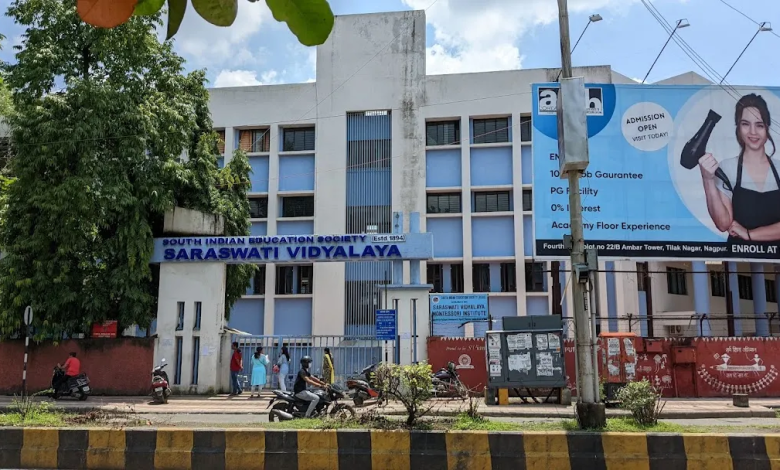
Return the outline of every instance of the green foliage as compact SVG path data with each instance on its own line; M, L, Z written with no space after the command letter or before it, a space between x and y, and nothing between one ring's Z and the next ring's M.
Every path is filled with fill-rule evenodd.
M406 410L407 416L406 424L410 427L415 425L418 419L429 413L432 409L432 405L428 401L432 396L432 385L431 381L432 373L430 365L426 362L410 365L402 365L383 363L378 366L375 372L375 380L377 388L387 397L392 398L400 402Z
M166 39L171 39L178 31L185 15L187 4L187 0L169 0L167 32Z
M265 0L277 22L286 22L290 30L298 39L301 44L308 46L322 45L328 37L333 27L334 17L327 0Z
M238 5L236 0L191 0L192 5L195 10L203 19L212 24L218 26L229 26L233 24L237 16Z
M159 12L163 5L165 4L165 0L138 0L134 10L133 14L139 16L150 16L154 15Z
M15 110L10 120L15 155L8 167L13 180L3 180L0 205L0 242L6 255L0 262L0 338L13 334L21 327L23 308L31 304L36 313L33 327L38 338L88 331L94 322L116 319L122 328L134 324L147 327L156 314L157 280L148 262L153 250L153 237L161 235L163 214L177 205L222 214L226 219L226 235L249 234L246 188L249 166L239 155L226 171L217 170L216 135L212 132L204 72L183 73L183 60L172 51L171 44L157 41L155 29L160 23L159 15L137 17L114 29L96 29L80 21L73 0L14 0L7 13L26 30L16 63L7 67L6 82L12 91ZM247 288L250 269L231 269L226 308ZM58 79L65 85L54 89ZM191 158L183 163L183 153Z
M656 424L659 416L664 406L664 402L661 401L661 396L648 380L644 379L642 381L630 382L618 391L617 396L621 403L621 407L630 411L637 424L641 426L651 426Z

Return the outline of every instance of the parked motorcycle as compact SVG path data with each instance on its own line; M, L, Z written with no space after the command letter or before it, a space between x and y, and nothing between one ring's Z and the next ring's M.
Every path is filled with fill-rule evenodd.
M55 366L53 373L51 385L53 392L52 397L56 400L64 396L70 396L83 401L87 400L91 392L89 377L83 373L75 377L69 378L66 382L60 383L58 387L54 386L60 382L65 375L65 369Z
M151 390L151 394L156 403L167 404L168 398L172 393L170 387L167 373L163 370L167 364L164 358L163 358L160 365L155 366L151 373L152 379Z
M350 418L355 416L355 410L348 404L339 403L339 400L346 398L345 390L341 387L335 384L323 389L318 389L310 390L320 398L311 418L329 416L332 418ZM267 408L272 408L269 414L269 421L274 422L275 420L284 421L293 419L304 418L309 406L309 402L295 397L293 392L274 390L275 397L272 398Z
M374 379L373 375L379 363L374 363L363 369L360 373L366 379L354 378L348 379L346 383L349 394L352 399L355 406L362 406L366 400L373 399L377 399L377 404L381 406L384 400L381 391L375 389Z
M453 362L448 362L447 367L439 370L432 375L432 383L433 387L432 394L436 397L442 396L453 397L464 399L468 396L468 390L462 382Z

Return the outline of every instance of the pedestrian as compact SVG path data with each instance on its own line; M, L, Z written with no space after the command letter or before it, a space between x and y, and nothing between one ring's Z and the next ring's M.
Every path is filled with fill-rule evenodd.
M286 391L286 383L285 381L289 371L289 367L290 355L286 345L282 347L281 355L278 358L275 369L277 370L277 377L279 385L279 389L282 391Z
M255 397L255 389L257 392L257 396L259 399L261 390L266 383L267 369L267 365L269 362L267 355L263 354L263 348L258 346L255 352L251 359L252 372L251 381L251 391L250 398Z
M239 379L239 375L243 368L243 360L241 352L239 348L238 342L232 342L232 348L233 352L230 364L231 388L231 396L240 395L243 391Z
M322 368L323 374L323 381L328 384L333 384L335 381L335 371L333 359L329 348L327 346L324 350L323 364Z

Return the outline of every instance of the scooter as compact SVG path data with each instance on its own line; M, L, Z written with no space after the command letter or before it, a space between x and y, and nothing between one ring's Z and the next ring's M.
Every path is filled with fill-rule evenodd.
M165 359L163 358L160 365L154 367L151 373L152 379L151 389L152 389L151 395L156 403L167 404L168 398L172 393L170 387L167 373L163 370L167 364Z
M346 397L345 390L341 387L335 384L327 387L327 389L315 389L310 391L319 397L319 401L315 409L312 414L312 418L329 416L332 418L351 418L355 416L355 410L349 405L338 402ZM267 408L272 408L269 413L269 421L274 422L275 420L284 421L295 419L304 418L309 406L309 402L296 397L293 392L274 390L275 397L271 399Z
M373 375L378 365L379 364L375 363L370 365L362 370L360 374L364 376L365 380L358 378L352 378L347 380L346 384L354 404L359 407L363 405L366 400L371 399L377 399L377 403L381 406L383 399L382 393L374 388L374 384Z
M435 396L447 396L465 399L468 395L468 391L461 380L453 362L448 362L447 367L441 369L432 375L432 383L433 387L432 394Z
M53 373L51 386L53 390L52 397L56 400L64 396L70 396L76 398L81 401L86 401L91 392L89 377L83 373L75 377L69 378L66 382L60 383L59 387L55 388L55 384L61 381L65 374L64 369L55 366Z

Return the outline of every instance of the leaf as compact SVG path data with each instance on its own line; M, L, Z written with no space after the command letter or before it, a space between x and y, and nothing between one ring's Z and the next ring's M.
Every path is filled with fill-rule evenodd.
M138 0L77 0L77 12L83 21L94 26L104 28L113 28L126 22L132 15Z
M213 25L226 27L232 25L236 18L237 14L237 0L191 0L193 6L201 17Z
M166 40L171 39L178 31L184 17L187 5L187 0L168 0L168 23Z
M265 0L276 20L280 22L286 22L290 30L298 39L301 44L308 46L314 46L323 44L331 33L334 22L334 16L327 0Z
M161 9L165 2L165 0L139 0L134 10L134 16L151 16L157 13Z

